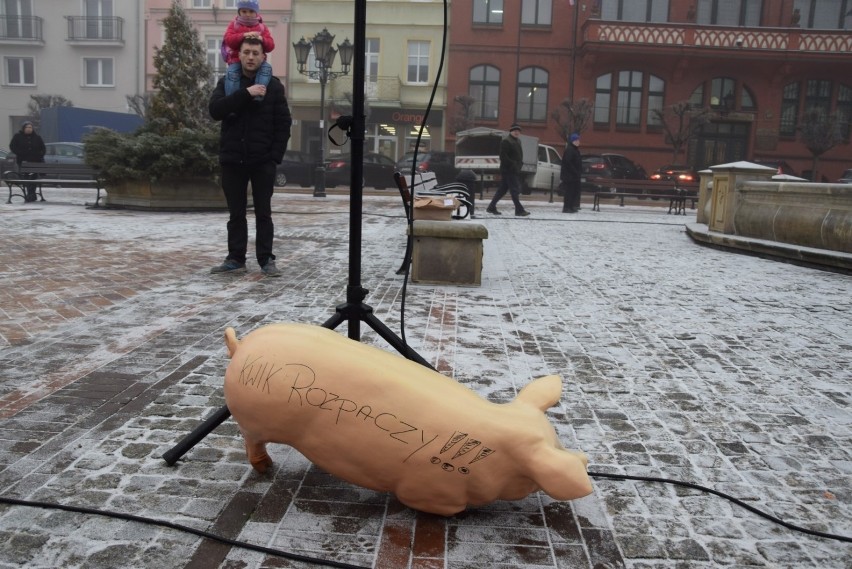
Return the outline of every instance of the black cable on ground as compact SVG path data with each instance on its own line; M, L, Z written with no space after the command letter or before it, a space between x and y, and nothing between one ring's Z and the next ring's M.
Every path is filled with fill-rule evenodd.
M627 480L670 484L698 490L721 497L734 503L757 515L791 530L818 537L845 542L852 542L852 537L822 532L805 528L792 524L762 511L730 495L701 485L677 480L653 477L635 476L594 472L588 472L589 476L595 478L604 478L616 480Z
M187 526L171 522L118 512L44 502L24 500L0 496L0 503L11 505L59 510L90 515L94 515L164 527L180 531L223 543L228 545L288 559L312 564L345 569L370 569L369 567L354 565L336 561L313 558L223 537Z

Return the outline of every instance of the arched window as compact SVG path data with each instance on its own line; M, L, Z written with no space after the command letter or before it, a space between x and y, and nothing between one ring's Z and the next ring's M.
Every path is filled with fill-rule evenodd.
M529 121L546 121L547 117L548 84L549 78L548 72L542 68L530 67L521 70L518 75L517 102L516 116L518 120Z
M746 111L757 111L756 100L752 90L744 84L738 82L734 78L726 77L716 77L708 82L698 85L689 99L690 104L696 108L707 106L712 109L725 112L737 110ZM785 92L783 97L787 96Z
M639 129L642 125L643 119L646 126L655 128L660 124L653 114L654 109L663 110L665 94L665 81L658 76L634 70L623 70L616 73L609 73L598 76L596 83L594 110L594 123L599 128L609 127L614 116L617 128Z
M469 75L469 96L475 100L471 110L474 118L493 119L498 119L499 95L500 71L495 66L481 65L471 68Z

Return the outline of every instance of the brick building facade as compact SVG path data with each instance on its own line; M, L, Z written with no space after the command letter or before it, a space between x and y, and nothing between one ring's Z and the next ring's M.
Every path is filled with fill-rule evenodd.
M841 117L844 142L820 157L817 179L834 181L852 162L849 122L852 118L852 0L575 0L454 0L452 7L448 101L468 94L473 100L467 124L506 129L513 121L521 124L526 132L560 148L564 143L550 114L566 99L576 102L586 98L592 105L591 119L582 136L583 152L617 152L631 157L650 171L673 160L673 152L653 111L683 101L708 109L711 117L678 160L698 169L714 164L747 159L786 160L796 172L809 174L813 157L799 139L797 130L807 109L819 109ZM454 135L448 131L445 144L452 149ZM448 108L448 115L459 114L461 105Z

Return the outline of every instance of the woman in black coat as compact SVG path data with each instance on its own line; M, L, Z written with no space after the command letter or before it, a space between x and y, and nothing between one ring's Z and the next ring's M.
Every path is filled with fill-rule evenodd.
M35 131L32 122L26 120L23 124L19 132L14 135L10 142L9 148L15 155L19 170L22 162L44 162L46 148L42 138ZM37 185L33 184L26 186L26 190L25 201L30 202L37 200L35 190Z
M581 185L582 158L579 149L580 139L579 134L575 133L570 135L568 143L562 157L560 176L560 184L564 198L563 213L576 213L580 207Z

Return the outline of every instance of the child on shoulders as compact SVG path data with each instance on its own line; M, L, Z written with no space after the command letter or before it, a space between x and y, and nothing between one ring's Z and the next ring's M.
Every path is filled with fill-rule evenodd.
M239 56L240 45L245 37L258 37L262 42L265 55L274 50L274 41L268 28L263 22L259 12L259 2L255 0L239 0L237 4L238 14L229 24L225 32L222 43L222 56L228 67L224 83L226 95L231 95L240 89L241 68ZM272 69L270 64L264 60L255 77L255 83L267 86L272 75ZM263 97L254 97L259 101Z

